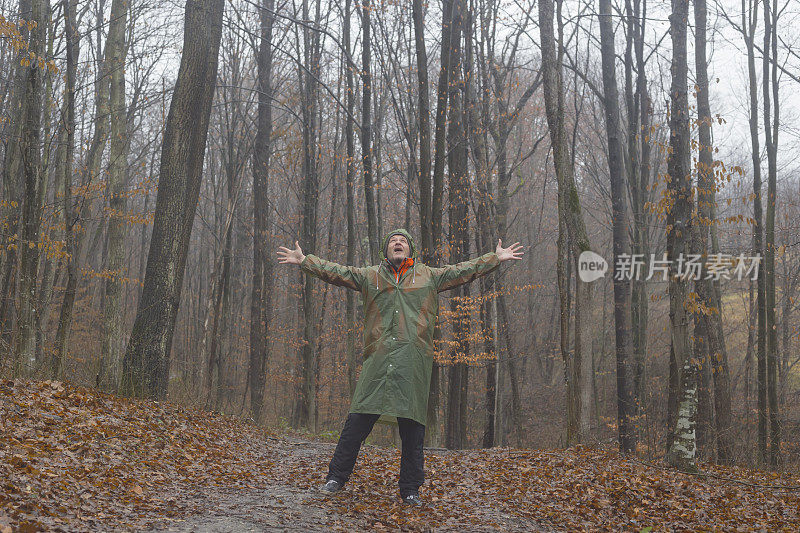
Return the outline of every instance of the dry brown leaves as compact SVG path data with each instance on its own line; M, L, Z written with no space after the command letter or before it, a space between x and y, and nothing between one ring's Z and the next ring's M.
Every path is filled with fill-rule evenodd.
M147 526L153 518L190 513L175 493L199 485L247 486L257 474L265 474L271 466L255 452L264 442L246 424L226 417L185 409L164 403L121 399L89 389L74 387L58 382L31 382L0 380L0 528L11 526L14 531L62 529L137 529Z
M312 491L322 483L333 446L271 434L235 419L155 402L127 400L56 382L29 382L0 380L0 531L141 529L164 519L202 512L186 495L198 487L218 487L262 490L274 483ZM737 468L705 467L710 476L691 476L624 458L610 450L578 447L552 452L500 449L459 452L426 451L426 482L421 494L427 505L421 508L407 508L397 498L398 450L365 446L355 473L344 491L330 498L311 496L302 504L326 507L332 529L346 530L355 523L377 530L498 530L639 531L643 530L800 531L800 476L796 473L769 473Z

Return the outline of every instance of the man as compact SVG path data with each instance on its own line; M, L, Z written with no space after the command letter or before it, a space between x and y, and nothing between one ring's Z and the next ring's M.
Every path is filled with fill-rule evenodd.
M505 249L499 240L496 250L473 260L437 268L429 267L417 261L413 242L407 230L399 229L388 234L383 242L380 265L361 268L339 265L310 254L304 255L297 241L293 250L285 247L279 247L280 263L298 264L303 271L327 282L361 292L365 316L364 339L364 361L352 400L351 407L330 465L323 491L331 493L339 491L350 478L362 443L366 438L381 415L396 417L402 444L399 486L401 499L411 505L421 505L418 491L424 480L423 445L433 357L433 335L438 313L438 293L471 281L496 269L502 261L522 259L522 247L518 242Z

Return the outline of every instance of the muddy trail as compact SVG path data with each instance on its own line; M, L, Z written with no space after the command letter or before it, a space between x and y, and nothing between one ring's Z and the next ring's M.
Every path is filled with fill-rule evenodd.
M399 449L364 445L354 474L344 491L331 496L319 492L335 444L301 434L261 428L238 419L161 402L124 399L64 383L0 380L0 533L20 531L139 531L162 532L317 531L608 531L737 530L800 531L800 474L791 471L776 473L704 464L702 475L686 475L640 459L622 457L612 449L580 447L548 451L501 448L458 451L426 450L426 481L420 493L426 505L412 509L398 499Z
M426 523L427 510L411 508L400 501L396 489L396 476L399 466L399 454L393 449L367 445L363 447L359 467L366 462L388 469L380 475L373 475L373 471L355 473L351 481L341 493L330 495L319 491L331 456L334 450L335 444L286 435L279 437L268 437L261 461L288 465L288 471L278 474L272 482L259 487L240 489L214 487L182 494L180 505L192 513L187 517L165 520L153 523L152 532L183 532L230 533L246 531L365 531L400 528L424 531L461 531L472 529L483 531L528 531L553 530L531 520L521 519L499 512L474 512L469 516L455 516L448 520L437 520L435 525ZM449 453L438 450L429 451L427 455Z

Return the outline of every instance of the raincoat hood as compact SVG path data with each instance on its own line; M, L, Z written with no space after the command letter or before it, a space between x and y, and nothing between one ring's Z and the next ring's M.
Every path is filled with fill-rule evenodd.
M402 229L397 229L387 234L383 240L383 242L380 255L382 260L388 260L386 252L389 241L392 236L396 235L400 235L404 236L407 240L409 244L410 252L410 257L416 260L417 253L411 236L406 230L401 228Z

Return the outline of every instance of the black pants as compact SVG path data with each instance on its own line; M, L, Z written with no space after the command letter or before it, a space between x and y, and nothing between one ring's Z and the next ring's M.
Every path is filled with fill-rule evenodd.
M370 414L350 413L347 418L332 459L329 465L329 470L326 480L334 479L343 485L348 481L353 471L361 445L369 434L380 415ZM399 482L400 497L418 493L419 487L424 483L424 460L423 449L425 426L411 419L403 418L397 418L402 445L402 449Z

